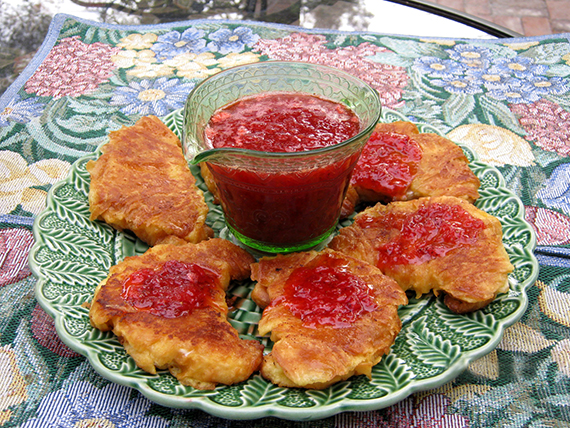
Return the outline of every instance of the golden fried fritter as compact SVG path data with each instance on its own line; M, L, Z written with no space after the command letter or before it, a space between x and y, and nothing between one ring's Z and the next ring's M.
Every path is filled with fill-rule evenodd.
M409 188L411 195L408 199L429 196L453 196L464 199L472 203L478 199L479 195L478 190L481 182L468 166L468 160L459 146L447 138L431 133L420 133L411 138L422 148L422 158L418 167L418 171Z
M213 202L216 204L220 204L220 200L219 191L214 179L212 173L208 167L206 162L200 162L200 168L202 177L207 187L209 192L213 195Z
M271 332L271 339L274 343L271 353L265 356L261 368L261 374L270 381L281 386L320 389L355 375L364 374L370 377L372 368L389 350L401 328L401 323L397 313L398 306L408 303L405 294L394 281L384 275L376 267L339 253L326 249L321 252L312 251L263 258L256 264L252 265L252 279L258 281L251 298L260 306L265 308L258 326L261 335Z
M395 121L397 122L385 123L378 123L375 128L374 132L387 133L394 133L412 136L419 134L419 130L415 124L411 122L401 121Z
M154 246L141 256L129 257L111 268L108 276L96 289L89 312L91 323L94 327L103 331L113 331L140 368L152 374L156 373L156 369L168 369L182 384L192 386L198 389L213 389L217 383L232 384L246 380L258 368L262 360L263 346L255 340L242 340L227 320L228 309L224 294L231 280L240 280L249 277L251 264L254 260L246 251L224 239L210 239L194 245L178 239L180 245L166 244Z
M328 247L379 267L382 272L394 279L404 290L413 289L418 296L431 291L445 293L445 304L456 313L470 312L485 306L499 294L508 290L508 275L513 269L502 242L502 228L498 219L477 208L463 199L449 196L443 196L395 202L386 205L378 204L356 215L354 223L350 226L342 229Z
M195 180L182 153L181 144L177 136L155 116L148 116L140 119L134 126L126 127L109 133L109 142L101 147L102 155L95 161L89 161L86 167L91 176L89 202L92 220L102 220L120 231L129 229L142 240L152 246L171 235L179 237L189 242L196 243L212 235L212 231L205 223L208 210L203 194L195 185Z
M360 198L359 194L353 186L349 185L345 196L342 203L340 215L340 219L344 219L351 215L354 211L356 206L359 202Z
M365 148L353 173L350 186L357 192L358 198L346 198L343 211L344 216L352 212L357 203L362 202L372 203L414 199L427 196L456 196L473 203L479 196L478 191L480 181L468 166L468 161L460 147L447 138L431 133L419 133L415 124L408 122L378 123Z

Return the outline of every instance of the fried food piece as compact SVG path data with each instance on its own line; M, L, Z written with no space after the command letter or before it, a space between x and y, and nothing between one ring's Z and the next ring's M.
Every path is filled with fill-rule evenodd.
M200 169L202 177L207 187L209 192L213 195L213 202L216 204L220 204L220 200L219 191L214 179L212 173L208 167L206 162L200 162Z
M380 202L386 203L401 200L409 200L429 196L454 196L462 198L472 203L479 197L478 191L480 181L468 166L468 161L460 147L447 138L431 133L420 133L415 125L409 122L378 123L365 148L353 173L350 186L358 193L358 199L346 199L343 214L350 213L359 202L373 203Z
M354 223L350 226L342 229L328 247L379 267L382 272L392 278L405 290L412 289L419 296L433 290L435 294L445 293L444 303L455 313L471 312L487 305L500 293L508 291L508 275L513 269L502 242L502 228L498 219L477 208L463 199L449 196L442 196L391 203L387 205L378 204L356 215Z
M343 200L341 208L340 217L342 219L346 218L351 215L354 211L357 204L359 203L360 197L358 193L354 187L349 185L345 196Z
M101 147L102 155L95 161L89 161L86 167L91 176L89 202L92 220L102 220L120 231L128 229L151 247L172 234L189 242L197 243L212 235L212 231L205 223L208 210L203 194L195 185L195 180L182 153L181 144L177 136L155 116L148 116L140 119L134 126L126 127L109 133L109 142Z
M453 196L464 199L473 204L479 197L478 190L481 182L468 166L469 162L460 147L447 138L431 133L421 133L411 138L422 148L422 158L418 167L418 171L411 184L409 190L412 194L406 199L430 196Z
M378 123L375 127L374 132L387 133L394 133L412 136L419 134L419 130L415 124L411 122L401 121L397 121L389 123Z
M246 251L228 241L216 238L194 245L178 239L179 244L163 244L152 247L141 256L129 257L111 268L108 276L96 289L89 312L91 323L95 328L104 331L112 330L139 367L153 375L157 369L167 369L183 384L199 389L213 389L217 383L234 384L245 380L258 369L262 359L263 345L254 340L242 340L236 331L227 320L228 307L225 299L225 292L231 280L241 280L249 277L251 263L255 261Z
M312 251L263 258L256 264L252 265L252 278L258 281L251 298L265 310L258 325L260 335L271 333L271 339L274 343L271 353L264 356L260 371L263 377L280 386L320 389L355 375L364 374L370 377L372 368L389 350L401 328L401 323L397 313L398 306L407 303L406 295L394 281L384 275L376 267L339 253L326 249L321 252Z

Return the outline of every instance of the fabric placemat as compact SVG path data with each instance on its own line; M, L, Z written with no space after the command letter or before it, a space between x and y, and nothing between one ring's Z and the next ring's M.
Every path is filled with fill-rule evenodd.
M56 15L44 43L28 67L0 99L0 315L0 427L288 427L299 426L324 427L570 427L570 165L567 158L570 153L570 42L566 34L516 39L478 40L429 39L409 36L302 29L298 27L242 21L200 20L148 26L114 26L82 20L68 15ZM135 390L109 382L96 373L85 359L64 345L55 332L53 321L34 299L35 280L26 261L33 242L32 223L44 208L48 189L67 175L73 162L105 141L108 132L133 123L144 114L166 115L182 107L188 93L200 80L231 66L265 60L285 60L314 62L343 69L363 79L379 91L383 105L414 121L431 124L476 152L482 161L499 169L507 185L524 203L526 220L533 226L537 239L536 255L541 266L538 281L528 289L529 305L520 321L508 328L496 349L473 363L452 382L432 390L416 393L391 407L369 412L347 412L313 422L296 422L271 418L239 422L215 417L200 410L171 409L151 402Z

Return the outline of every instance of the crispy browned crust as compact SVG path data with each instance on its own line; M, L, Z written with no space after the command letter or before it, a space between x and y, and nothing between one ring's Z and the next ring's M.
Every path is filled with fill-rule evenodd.
M349 185L344 199L341 208L340 218L342 219L346 218L351 215L354 211L358 203L360 198L358 193L355 188Z
M378 204L358 214L355 219L370 217L375 218L398 212L412 213L424 204L439 203L454 205L459 205L472 216L482 220L485 226L474 244L454 249L445 255L422 264L395 265L381 268L384 273L394 279L404 290L413 289L418 296L433 290L436 294L440 292L447 294L445 302L450 309L458 313L466 313L483 307L495 298L498 293L506 292L508 288L508 275L513 269L502 242L502 228L498 219L477 208L463 199L449 196L441 196L401 202L394 202L387 205ZM376 249L400 233L397 228L368 227L363 229L356 221L353 225L342 229L339 234L331 241L329 247L377 266L379 261L379 254Z
M103 154L95 161L89 161L86 167L91 176L89 199L92 220L102 220L119 230L129 229L149 245L154 245L172 234L189 242L197 243L212 235L211 229L205 225L208 208L182 153L181 144L177 136L155 116L142 117L135 125L109 133L109 142L100 148Z
M418 171L409 188L411 195L408 199L430 196L453 196L464 199L471 203L475 202L479 196L478 190L481 182L468 166L469 162L460 147L447 138L431 133L420 133L412 137L422 150L422 158L418 167Z
M376 126L374 132L385 133L396 133L410 136L419 146L422 152L422 157L418 166L418 170L411 183L406 194L399 200L409 200L429 196L455 196L466 200L472 203L478 199L479 179L470 169L468 160L459 146L447 138L431 133L419 133L418 129L414 123L401 121L390 123L381 123ZM359 202L375 203L380 202L386 203L394 201L389 195L381 194L374 190L366 188L356 184L350 184L358 196L348 193L351 197L345 199L343 207L343 217L349 216Z
M372 368L389 350L401 328L401 323L397 313L398 306L407 303L407 297L394 281L384 275L375 267L353 258L328 250L318 253L314 251L264 258L252 266L252 278L258 281L251 298L259 305L266 308L259 323L259 334L271 333L271 339L274 343L272 352L265 356L261 368L261 374L272 382L281 386L321 389L357 374L364 374L370 377ZM307 327L284 304L268 305L283 294L285 282L296 268L318 263L319 256L326 253L344 261L351 272L364 280L371 288L378 306L376 310L364 315L349 327L339 328L324 326L313 328Z
M208 167L206 162L202 162L200 165L201 174L204 181L207 187L209 192L213 195L213 202L218 205L220 202L219 192L217 186L213 177L213 175Z
M245 251L224 239L212 239L196 244L187 243L156 245L140 256L129 257L111 268L108 278L97 287L89 312L91 323L94 327L103 331L113 331L140 368L150 373L156 373L156 369L168 369L182 384L201 389L213 389L217 383L232 384L246 380L258 368L262 360L263 346L257 341L240 339L237 332L226 319L228 309L225 298L225 291L232 279L244 279L249 277L251 263L255 260ZM168 260L176 260L187 263L196 263L219 273L219 283L211 284L212 304L205 308L195 310L191 313L177 318L164 318L143 310L138 310L121 298L122 284L132 273L142 268L158 268Z
M395 121L397 122L385 123L378 123L375 127L374 132L391 133L395 133L412 136L419 134L419 130L415 124L411 122L401 121Z

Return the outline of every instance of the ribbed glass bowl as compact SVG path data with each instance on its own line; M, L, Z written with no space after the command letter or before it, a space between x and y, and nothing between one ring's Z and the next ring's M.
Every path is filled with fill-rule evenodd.
M341 70L321 65L295 62L268 61L230 68L208 78L195 87L188 97L184 111L183 145L185 156L192 163L206 162L218 189L228 228L239 241L256 250L272 253L297 251L313 247L326 239L336 227L348 182L355 164L381 113L381 106L377 92L361 80ZM221 108L240 99L270 92L284 92L316 96L342 104L352 110L359 117L360 127L358 134L340 143L322 148L297 152L269 152L227 147L213 149L205 136L204 131L212 115Z

